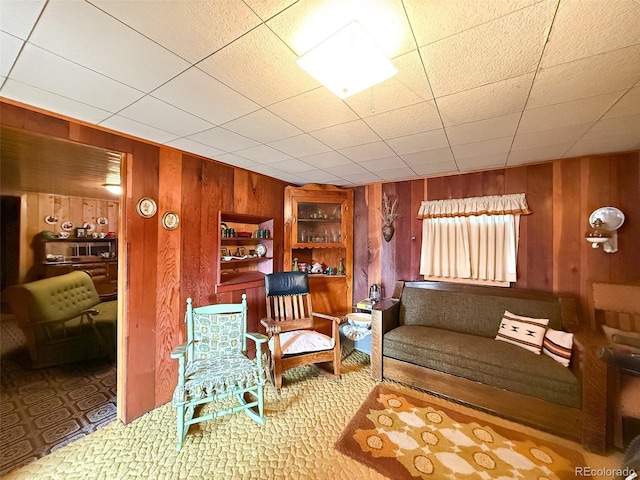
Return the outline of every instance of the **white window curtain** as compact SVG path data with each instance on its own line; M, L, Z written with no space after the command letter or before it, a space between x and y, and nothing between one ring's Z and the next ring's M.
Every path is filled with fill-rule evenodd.
M494 282L503 284L516 281L516 266L519 235L520 214L530 214L524 193L499 196L491 196L431 201L422 201L418 216L423 219L423 228L420 273L431 280L435 277L444 280L466 280L482 282Z

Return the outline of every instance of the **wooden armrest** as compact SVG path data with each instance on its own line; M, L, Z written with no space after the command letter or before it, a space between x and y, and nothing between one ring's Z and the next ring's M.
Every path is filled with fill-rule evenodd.
M267 342L269 338L265 335L259 333L253 332L246 332L245 335L248 338L252 340L257 344L261 344Z
M177 346L173 349L170 355L171 358L174 359L182 358L186 355L187 345L186 343Z
M314 317L318 317L318 318L331 321L336 322L339 324L343 323L347 319L344 317L338 317L320 313L313 312L310 314Z
M298 320L293 319L284 321L276 321L270 318L263 318L260 322L265 328L268 335L278 334L284 332L298 330L303 329L308 327L308 321L304 319Z

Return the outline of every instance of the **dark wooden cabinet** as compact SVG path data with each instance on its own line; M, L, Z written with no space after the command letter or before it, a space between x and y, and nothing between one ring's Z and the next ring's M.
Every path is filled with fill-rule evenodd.
M39 269L38 278L47 278L65 274L76 270L85 271L91 276L99 294L105 296L116 295L117 289L118 262L117 257L117 239L109 237L102 238L78 238L74 237L64 238L55 237L51 238L40 235L34 240L34 246Z
M310 273L309 277L314 310L340 316L352 311L353 247L353 190L326 185L311 184L300 187L285 187L285 230L284 269L293 269L296 258L299 268L301 264L309 265L320 264L324 273L329 268L333 269L331 274L323 273ZM341 262L345 271L338 274Z

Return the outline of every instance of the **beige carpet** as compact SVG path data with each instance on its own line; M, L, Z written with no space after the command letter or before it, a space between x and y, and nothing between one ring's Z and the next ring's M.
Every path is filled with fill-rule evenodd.
M172 479L385 479L381 475L335 450L333 446L343 430L375 385L370 376L368 356L354 352L343 360L342 381L327 379L313 367L303 367L286 372L284 385L280 397L270 385L266 391L266 424L260 427L242 413L226 416L191 428L181 452L175 450L175 428L174 409L168 403L126 426L116 421L98 431L4 477L8 479ZM583 452L587 465L591 468L616 467L622 463L622 455L618 453L603 457ZM486 418L513 429L531 432L536 438L545 438L570 448L580 449L578 445L541 432L530 430L478 413L478 418ZM475 415L474 411L455 406L434 397L432 402Z

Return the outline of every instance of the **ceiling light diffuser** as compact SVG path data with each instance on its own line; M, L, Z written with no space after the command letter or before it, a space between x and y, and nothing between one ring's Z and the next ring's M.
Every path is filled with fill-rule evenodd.
M379 83L395 75L398 70L385 55L372 38L357 21L353 21L312 49L299 58L297 62L301 67L337 96L343 99Z

